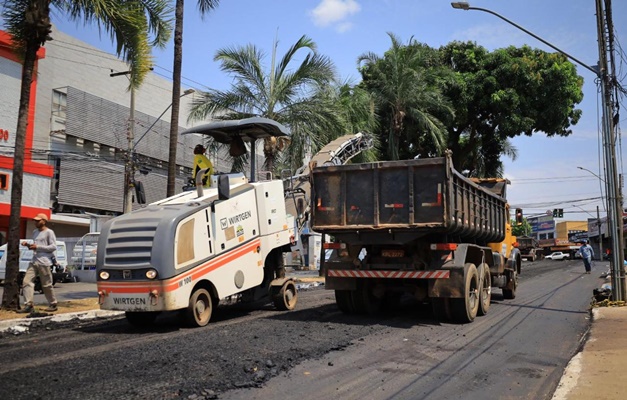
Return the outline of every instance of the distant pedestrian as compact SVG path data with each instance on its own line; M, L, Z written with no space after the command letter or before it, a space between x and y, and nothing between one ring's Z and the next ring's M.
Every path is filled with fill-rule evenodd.
M579 250L583 260L586 274L590 274L591 273L591 269L592 257L594 256L594 252L591 246L589 245L587 240L584 240L583 244L582 245Z
M28 247L33 253L32 261L30 262L23 280L22 288L25 301L25 307L17 312L20 313L30 313L34 311L34 307L33 303L35 280L37 276L39 276L42 288L49 305L44 311L49 312L53 312L57 311L57 302L52 285L53 280L51 271L52 261L56 247L56 239L54 231L47 227L48 218L46 214L40 213L35 216L34 219L37 229L33 231L33 243L22 242L22 246Z

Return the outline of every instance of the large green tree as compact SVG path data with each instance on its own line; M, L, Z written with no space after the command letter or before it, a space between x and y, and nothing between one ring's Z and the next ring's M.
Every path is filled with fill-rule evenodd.
M281 138L269 138L264 140L265 169L275 172L275 162L284 149L295 166L300 167L307 151L316 151L328 142L330 133L341 132L344 127L342 117L336 112L337 108L327 89L335 80L335 69L329 58L318 53L314 42L308 36L303 36L277 61L277 44L275 40L270 65L266 69L263 65L265 54L252 44L240 47L231 47L218 50L214 60L221 62L221 70L231 75L235 81L228 91L212 90L202 93L194 100L189 120L220 119L236 119L256 116L269 118L288 126L291 131L288 143Z
M176 171L177 169L176 160L178 140L178 136L180 108L182 67L183 35L184 0L175 0L175 7L174 51L173 66L173 81L169 144L168 170L167 181L167 189L166 193L168 197L175 194ZM198 0L197 6L202 16L218 6L220 0Z
M406 46L399 38L388 32L391 41L391 46L382 57L372 52L366 53L358 57L363 80L362 86L372 94L376 105L376 111L380 118L380 140L385 147L384 152L385 158L394 160L441 154L446 146L446 121L452 119L453 111L448 100L444 97L441 90L443 82L447 79L447 70L440 67L437 51L411 38Z
M37 52L51 37L51 15L60 16L79 21L95 22L108 33L117 45L117 53L129 63L132 72L130 85L137 88L151 67L151 45L163 46L171 35L170 16L171 10L165 0L5 0L3 4L2 14L7 30L12 36L16 54L23 59L18 117L15 139L14 164L11 191L11 203L9 224L6 278L1 308L17 309L19 305L19 290L17 283L19 256L20 222L23 182L25 141L32 82Z
M458 170L468 170L472 176L499 176L503 173L501 158L503 154L515 157L516 153L508 139L524 134L528 136L541 131L548 136L568 136L572 132L570 127L578 122L582 112L575 107L583 98L582 90L583 79L577 75L575 66L559 53L550 53L524 46L520 48L510 47L490 52L473 42L452 42L440 49L442 64L449 67L454 73L455 79L446 81L445 93L452 103L455 110L455 118L448 130L448 146L453 152L454 164Z

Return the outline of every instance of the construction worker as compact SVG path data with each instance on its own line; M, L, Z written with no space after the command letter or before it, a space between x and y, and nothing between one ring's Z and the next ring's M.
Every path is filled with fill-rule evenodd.
M199 171L203 170L208 168L208 171L203 175L202 179L202 183L203 187L211 187L211 181L210 176L213 174L214 170L213 166L210 160L204 154L206 150L204 146L199 143L194 149L194 163L192 175L192 179L195 185L196 180L196 176Z

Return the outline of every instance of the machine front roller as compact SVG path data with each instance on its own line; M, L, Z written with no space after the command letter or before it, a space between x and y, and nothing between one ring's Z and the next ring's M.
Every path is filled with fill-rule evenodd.
M132 325L136 327L141 328L147 327L153 324L159 312L125 312L125 316L128 322Z
M182 310L182 317L189 326L196 327L202 327L207 325L210 321L213 309L213 299L209 292L203 288L197 288L192 294L189 300L188 308Z
M295 308L298 298L296 286L293 280L290 279L285 281L281 287L277 291L273 286L272 295L272 299L275 306L278 310L283 311L292 310Z

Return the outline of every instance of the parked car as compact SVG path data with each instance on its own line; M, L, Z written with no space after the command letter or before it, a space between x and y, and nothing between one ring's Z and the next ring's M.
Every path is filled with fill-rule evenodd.
M546 259L559 260L563 260L571 258L569 253L557 252L553 252L553 253L545 257Z
M97 232L93 232L85 235L77 242L73 249L70 265L74 267L75 270L88 270L95 269L96 262L97 248L99 233Z
M67 270L67 254L65 241L56 241L57 249L54 253L54 256L56 264L53 269L53 285L57 282L64 282L68 281L69 277ZM29 264L32 260L33 255L33 251L24 246L21 246L21 243L25 241L31 243L32 243L32 239L21 239L20 242L20 249L19 268L18 283L21 283ZM7 255L6 253L7 245L5 244L0 247L0 281L4 281L6 273L6 261ZM38 289L36 284L36 291Z

